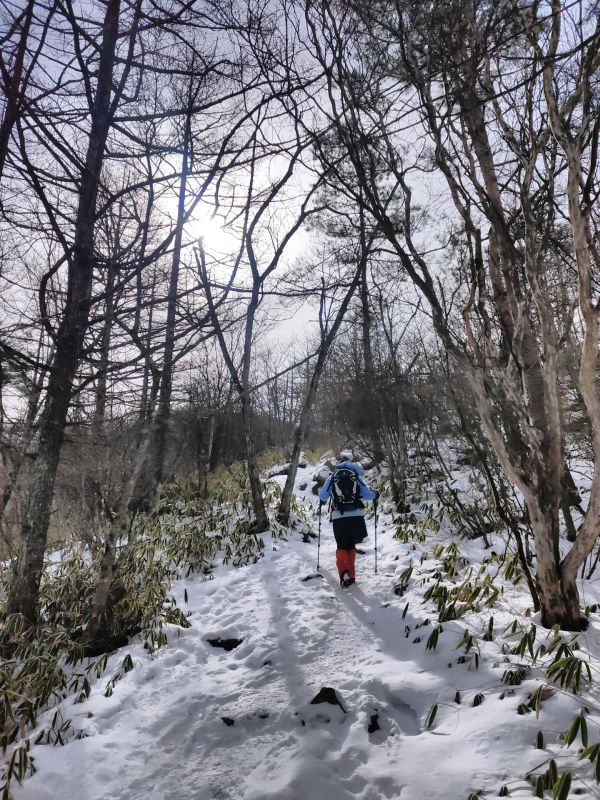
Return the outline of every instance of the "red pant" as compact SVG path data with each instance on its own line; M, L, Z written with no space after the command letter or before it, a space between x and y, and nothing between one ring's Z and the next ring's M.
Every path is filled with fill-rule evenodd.
M354 547L350 550L336 549L336 562L340 578L346 570L351 578L355 578L355 561L356 551Z

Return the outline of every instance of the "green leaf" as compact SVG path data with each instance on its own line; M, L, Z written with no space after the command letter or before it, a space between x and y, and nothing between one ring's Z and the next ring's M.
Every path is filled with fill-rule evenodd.
M583 752L580 755L580 759L584 758L588 758L592 762L596 761L600 753L600 742L591 746L585 748Z
M509 791L507 786L503 785L500 789L499 794L500 797L504 797L509 796Z
M541 684L535 691L531 696L530 700L528 705L530 709L535 710L536 718L539 718L539 715L541 707L543 687Z
M592 679L590 666L575 656L569 655L559 659L557 653L557 659L549 666L547 671L548 677L555 682L560 682L561 688L571 688L574 694L580 693L581 685L583 669L585 667L588 682L591 686Z
M536 743L535 745L536 749L544 749L544 741L543 732L539 730L536 736Z
M435 651L438 641L440 632L443 630L440 625L435 629L434 629L428 638L426 644L426 649Z
M572 777L571 773L565 772L556 783L553 791L552 800L567 800L568 798Z
M567 746L570 746L573 742L578 734L581 722L581 716L577 715L574 719L571 725L565 735L564 740Z
M491 616L489 620L487 628L482 637L484 641L493 641L493 629L494 625L493 616Z
M585 748L588 744L588 731L586 719L581 715L581 725L580 734L582 743Z
M538 775L535 782L533 786L533 797L543 797L546 789L546 781L543 775Z
M545 789L545 781L544 776L538 776L534 788L534 796L538 798L543 798Z
M480 705L484 702L485 698L484 694L483 693L480 693L476 694L473 700L473 706L476 707Z
M554 759L550 759L547 775L547 788L553 788L558 780L558 772L557 765Z
M425 722L427 730L431 728L436 717L438 709L438 705L434 704L431 708Z

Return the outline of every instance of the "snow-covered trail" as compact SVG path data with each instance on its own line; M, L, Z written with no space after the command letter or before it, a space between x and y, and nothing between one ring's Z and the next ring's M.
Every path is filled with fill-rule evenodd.
M379 538L379 575L373 575L372 531L363 556L357 556L357 584L347 590L339 589L335 567L335 546L329 524L324 521L321 551L321 579L302 580L316 571L317 544L304 544L296 534L286 542L267 539L267 554L258 564L238 569L218 568L213 580L187 579L174 588L182 603L185 588L193 627L170 635L169 644L151 658L136 644L111 657L115 667L129 651L137 667L118 682L110 699L103 696L104 680L98 682L89 701L65 708L65 715L89 735L62 748L36 747L32 753L39 771L15 793L17 800L167 800L352 800L422 800L462 800L473 790L496 791L502 781L523 773L533 765L525 752L523 736L514 736L515 703L491 702L481 707L452 704L456 691L473 692L498 680L483 667L476 674L457 666L452 623L435 653L424 651L424 642L414 643L417 634L427 637L432 627L415 630L427 613L421 605L402 615L408 599L393 595L394 576L410 563L413 552L382 528ZM345 707L309 703L322 687L334 687ZM208 644L214 638L236 638L244 641L230 652ZM427 730L424 721L433 702L443 705L434 730ZM379 730L368 732L376 714ZM500 767L496 749L503 744Z
M367 726L380 701L367 689L373 669L390 657L382 653L371 615L373 603L358 584L346 593L337 587L337 579L328 567L321 569L325 579L301 580L315 570L316 545L279 542L260 564L228 572L213 581L185 581L192 624L151 660L138 651L134 670L118 683L111 698L101 696L102 681L90 701L75 708L74 727L83 727L92 735L62 748L37 748L38 773L25 784L23 797L41 800L55 796L49 786L60 784L62 797L95 800L132 800L136 798L226 799L330 797L333 784L338 799L396 797L399 783L389 776L389 764L375 782L371 767L363 777L360 769L367 764L369 744L382 743L389 733L413 735L419 731L418 714L399 700L395 720L381 720L381 730L369 737ZM336 688L348 713L333 705L309 703L323 685ZM209 645L208 638L243 638L243 644L229 652ZM323 564L335 565L333 539L324 533L321 552ZM235 721L229 727L222 718Z

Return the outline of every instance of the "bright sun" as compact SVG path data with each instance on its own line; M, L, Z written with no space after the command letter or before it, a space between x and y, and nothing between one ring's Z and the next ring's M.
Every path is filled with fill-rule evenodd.
M225 226L223 218L216 215L212 215L208 213L201 213L199 214L194 214L188 221L185 226L187 235L191 238L197 240L202 239L205 248L216 255L229 253L238 248L237 239L232 231Z

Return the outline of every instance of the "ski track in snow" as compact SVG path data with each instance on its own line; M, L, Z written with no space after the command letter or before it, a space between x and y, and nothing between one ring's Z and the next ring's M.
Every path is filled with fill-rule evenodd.
M187 588L192 627L178 633L171 631L168 645L151 658L136 644L110 658L115 668L129 651L137 667L117 683L110 699L101 695L106 682L101 678L88 702L66 708L65 715L90 735L61 748L37 747L32 750L39 771L14 793L17 800L257 800L422 800L461 800L476 789L496 793L503 780L517 778L533 766L529 728L515 736L516 701L450 708L456 690L475 690L498 679L483 668L475 674L462 667L449 668L446 662L455 661L459 628L435 654L424 652L424 642L413 644L415 625L427 615L421 607L401 618L406 600L393 596L393 576L411 563L411 551L382 530L379 540L379 575L373 575L372 520L366 555L357 556L357 584L345 591L338 587L335 566L335 546L330 524L324 519L321 547L321 579L301 580L316 571L316 542L306 545L291 533L289 542L265 540L267 552L259 564L238 569L217 569L215 580L187 579L174 588L179 599ZM346 710L327 704L310 705L311 700L324 685L335 688ZM449 706L433 730L426 730L424 721L433 702ZM210 646L208 638L243 638L242 644L230 652ZM380 730L368 733L369 722L376 713ZM299 473L299 482L312 472L310 467ZM424 639L432 630L426 627L419 631ZM234 719L228 727L222 718Z

